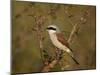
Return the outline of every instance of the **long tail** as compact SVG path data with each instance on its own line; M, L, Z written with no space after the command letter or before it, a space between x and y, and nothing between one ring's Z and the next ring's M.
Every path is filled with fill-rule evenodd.
M76 62L75 63L79 65L78 61L73 57L71 55L72 59Z
M71 50L67 49L67 51L66 51L71 57L73 59L75 63L79 65L78 61L75 59L73 54Z

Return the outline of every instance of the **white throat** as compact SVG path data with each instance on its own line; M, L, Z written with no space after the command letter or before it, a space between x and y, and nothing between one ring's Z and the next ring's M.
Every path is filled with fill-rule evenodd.
M50 36L50 34L55 34L57 32L53 30L48 30Z

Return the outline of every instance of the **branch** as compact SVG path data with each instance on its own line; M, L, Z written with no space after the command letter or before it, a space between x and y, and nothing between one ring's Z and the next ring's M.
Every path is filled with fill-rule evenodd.
M68 43L71 43L71 41L74 35L78 30L78 28L81 24L82 22L83 24L86 23L87 19L86 21L87 13L85 12L89 12L87 10L84 12L83 13L83 14L80 18L78 23L74 24L70 18L70 16L74 16L68 12L68 7L67 9L65 8L64 7L65 11L66 16L67 14L68 20L71 24L73 27L68 39Z
M42 61L44 61L43 52L43 28L42 27L44 23L45 19L45 17L43 16L35 16L36 28L33 28L32 30L37 32L37 36L39 43L40 52Z
M54 60L50 63L49 64L44 66L41 72L48 72L49 71L57 64L58 60L56 59Z
M68 43L70 43L75 32L76 32L78 24L75 24L73 27L73 28L68 39Z
M77 31L78 33L79 27L81 24L85 24L87 21L87 17L88 17L86 13L87 12L89 11L85 11L81 17L80 18L78 22L79 23L74 24L69 17L68 21L70 22L73 27L70 34L68 39L67 42L70 43L71 43L72 40L74 35L76 34ZM61 68L64 70L69 67L69 65L67 65ZM64 12L68 15L67 16L71 15L67 12Z
M55 67L56 64L59 63L59 61L61 60L62 57L62 54L63 54L62 50L58 50L58 49L56 49L56 58L54 58L53 60L50 61L50 59L48 59L49 60L44 62L45 65L44 66L43 69L41 70L41 72L49 72L50 70ZM49 62L50 61L50 62Z
M69 42L67 43L71 43L72 39L76 32L78 32L79 28L79 27L83 22L83 25L86 21L87 20L83 17L81 17L78 23L74 24L72 23L70 24L73 24L73 27L71 32L67 41Z

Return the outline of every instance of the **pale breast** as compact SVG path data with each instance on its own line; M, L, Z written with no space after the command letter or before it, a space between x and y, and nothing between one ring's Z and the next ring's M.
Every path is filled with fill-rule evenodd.
M68 48L61 43L57 40L56 34L52 34L51 36L50 34L50 38L53 44L58 48L62 50L65 50L65 52Z

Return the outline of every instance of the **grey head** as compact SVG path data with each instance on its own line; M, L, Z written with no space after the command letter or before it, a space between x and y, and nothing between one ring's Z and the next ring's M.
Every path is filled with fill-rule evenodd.
M59 28L55 25L49 25L47 28L48 32L49 30L54 31L59 33L60 32Z

